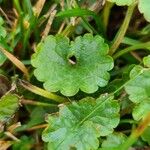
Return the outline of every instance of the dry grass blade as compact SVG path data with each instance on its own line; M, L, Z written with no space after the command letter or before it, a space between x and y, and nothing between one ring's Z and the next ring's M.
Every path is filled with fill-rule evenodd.
M57 11L55 10L53 11L52 11L48 20L45 30L43 32L42 39L43 39L47 36L50 31L52 23L55 17Z
M11 133L13 133L15 129L21 126L21 122L16 122L18 123L13 124L7 128L7 132L8 131Z
M29 83L29 82L21 80L19 80L19 84L26 89L36 94L40 95L44 97L55 101L60 103L65 102L69 101L68 100L67 98L59 96L60 95L56 95L52 93L38 87Z
M4 132L5 135L15 141L19 142L20 140L11 133L7 131L8 132Z
M42 129L48 127L48 124L42 124L35 126L28 129L26 130L29 131L33 131L38 129Z
M7 15L0 6L0 11L1 13L6 19L9 25L11 26L12 24Z
M1 140L0 143L0 150L6 150L12 145L11 141L5 141Z
M34 12L34 14L37 16L39 16L42 10L46 0L38 0L34 7L33 6Z
M27 69L24 64L13 55L2 47L0 45L0 50L13 64L24 73L27 79L28 81L29 79L29 74Z

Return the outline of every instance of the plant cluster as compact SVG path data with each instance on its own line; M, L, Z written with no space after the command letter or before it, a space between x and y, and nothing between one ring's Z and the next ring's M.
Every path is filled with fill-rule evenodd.
M149 53L150 47L150 0L69 0L54 0L50 1L40 0L36 1L32 0L14 0L10 3L9 0L0 0L0 97L0 150L12 149L13 150L89 150L115 150L141 149L150 147L150 57Z

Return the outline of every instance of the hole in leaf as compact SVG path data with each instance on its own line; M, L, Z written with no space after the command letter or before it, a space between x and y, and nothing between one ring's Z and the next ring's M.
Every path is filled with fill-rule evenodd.
M74 55L70 57L69 56L69 60L68 58L70 64L75 65L77 62L77 60L75 56Z

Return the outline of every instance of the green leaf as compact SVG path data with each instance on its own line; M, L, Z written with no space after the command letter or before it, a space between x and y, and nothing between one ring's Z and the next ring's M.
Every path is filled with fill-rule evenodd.
M149 55L143 58L144 67L145 66L150 68L150 55Z
M72 104L60 106L59 115L52 115L48 116L48 122L49 126L48 127L43 133L42 138L44 141L49 143L48 145L48 149L51 150L70 150L71 148L75 148L78 150L95 150L99 147L99 142L98 137L103 136L105 136L113 132L113 128L114 128L118 125L119 121L119 105L117 101L113 100L113 97L109 96L101 96L101 97L95 100L95 99L88 97L83 99L78 102L73 102Z
M119 6L122 6L127 5L128 6L132 4L135 0L106 0L112 2Z
M138 65L137 65L135 66L134 66L132 70L131 69L129 76L130 74L130 79L133 80L137 75L137 78L139 74L143 73L144 68L142 66Z
M143 13L145 19L149 22L150 22L150 0L139 0L138 8L141 13Z
M126 84L125 89L128 94L129 94L129 98L132 102L137 103L139 103L146 99L150 98L150 83L149 85L150 81L150 69L147 69L140 66L136 66L131 70L130 77L130 81Z
M92 16L96 23L97 27L102 27L101 23L100 21L99 23L100 19L99 15L98 15L94 12L90 10L81 8L73 8L75 9L70 9L62 11L57 14L57 17L76 17L77 15L77 17Z
M82 37L80 36L75 39L75 41L69 42L69 39L67 37L63 37L57 36L55 37L51 35L49 36L42 42L38 46L36 52L32 57L31 64L36 68L34 74L38 80L44 82L44 88L49 91L54 92L60 91L63 95L72 96L76 94L80 90L87 93L92 93L98 90L98 87L103 87L107 85L109 78L109 73L107 72L113 68L113 60L108 54L108 45L104 43L104 39L98 35L93 37L91 34L87 34Z
M147 128L143 133L141 137L142 137L142 140L146 142L150 145L150 127L147 127Z
M34 108L30 116L30 120L29 121L26 125L29 127L32 127L36 125L40 124L44 122L44 117L45 113L46 113L42 107L37 107L35 108Z
M14 50L12 48L8 46L6 42L7 40L5 38L1 38L3 39L0 39L0 46L1 46L7 50L12 52ZM0 50L0 66L3 65L4 61L5 62L7 58Z
M75 9L70 9L63 11L62 11L57 14L57 17L68 17L83 16L89 16L87 15L95 17L96 16L95 12L94 12L90 10L78 8L73 8Z
M148 68L144 68L141 66L136 66L131 70L130 77L130 81L126 84L125 89L126 91L129 95L129 99L136 104L133 110L132 114L134 119L138 121L146 116L147 114L150 110L150 77L150 69Z
M4 95L0 100L0 122L3 123L5 122L12 117L18 108L19 106L19 99L16 95L10 94L6 94L8 95Z
M5 38L7 33L6 32L5 28L4 28L0 26L0 39L1 37Z
M126 136L122 133L115 133L108 135L106 140L103 141L101 147L103 147L98 150L116 150L114 149L119 150L118 147L122 145L120 144L123 144L126 140Z
M44 122L44 117L45 113L46 113L42 107L35 107L32 112L31 112L29 121L25 124L19 127L14 131L18 131L16 132L20 131L23 131L27 129L42 123Z
M134 120L138 121L146 116L150 111L150 98L146 100L143 100L141 103L137 104L133 110L132 114L134 119Z
M0 17L0 26L4 24L4 21L2 17Z
M0 17L0 46L5 47L3 48L7 48L8 47L6 43L7 42L6 37L7 33L5 27L3 27L4 21L2 17ZM6 58L6 57L0 50L0 66L5 62ZM10 50L9 48L8 50Z
M0 17L0 39L3 38L5 38L7 33L6 32L5 28L2 26L4 22L5 21L1 18L3 17Z
M20 141L14 143L12 147L12 150L31 150L31 148L32 148L34 143L34 139L30 137L24 136L23 135L20 139Z

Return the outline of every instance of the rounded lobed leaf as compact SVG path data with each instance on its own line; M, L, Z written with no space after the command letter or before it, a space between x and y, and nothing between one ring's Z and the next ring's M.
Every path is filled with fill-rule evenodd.
M135 0L106 0L114 3L116 3L116 5L121 6L127 5L128 6L132 4Z
M108 45L104 43L104 39L98 35L93 37L91 34L87 34L82 37L80 36L75 39L75 41L69 42L69 38L58 36L55 37L51 35L49 36L42 42L38 46L36 52L32 57L31 64L36 68L34 74L38 80L44 82L44 88L49 91L54 92L60 91L64 95L68 96L72 96L76 94L80 90L87 93L92 93L97 91L98 87L103 87L107 85L109 79L109 75L108 71L113 68L113 60L108 54Z
M16 111L16 110L19 106L19 99L16 95L12 94L6 94L8 95L4 95L0 100L0 123L4 123L13 116Z
M138 121L144 118L150 111L150 99L146 99L148 100L144 100L140 103L135 106L132 113L134 120Z
M150 55L149 55L143 58L144 67L145 66L150 68Z
M135 103L139 103L146 99L150 98L150 83L149 85L150 81L150 69L146 69L140 66L136 66L131 70L130 77L130 81L126 84L125 89L126 91L129 95L130 100Z
M114 128L118 125L119 121L119 106L118 102L112 99L112 97L101 97L96 100L92 98L88 97L81 100L77 103L78 102L73 102L72 104L66 105L60 107L59 114L58 116L50 115L48 118L48 123L49 125L47 129L43 132L42 139L46 142L48 142L48 149L51 150L57 150L55 149L64 150L69 150L72 148L79 150L95 150L99 147L99 142L98 137L101 136L105 136L113 132L113 128Z
M144 118L148 113L150 110L150 77L150 69L148 68L144 68L141 66L136 66L131 70L130 75L130 81L126 84L125 89L126 91L129 95L129 99L136 104L134 108L132 113L134 120L140 121L139 120ZM147 62L148 57L145 57L143 61L146 66Z
M141 13L143 13L145 19L149 22L150 22L150 0L139 0L138 8Z
M126 135L125 135L122 133L116 133L118 132L114 133L108 135L106 140L103 141L101 147L103 147L98 150L116 150L114 149L119 150L121 145L122 144L126 141L127 138Z

